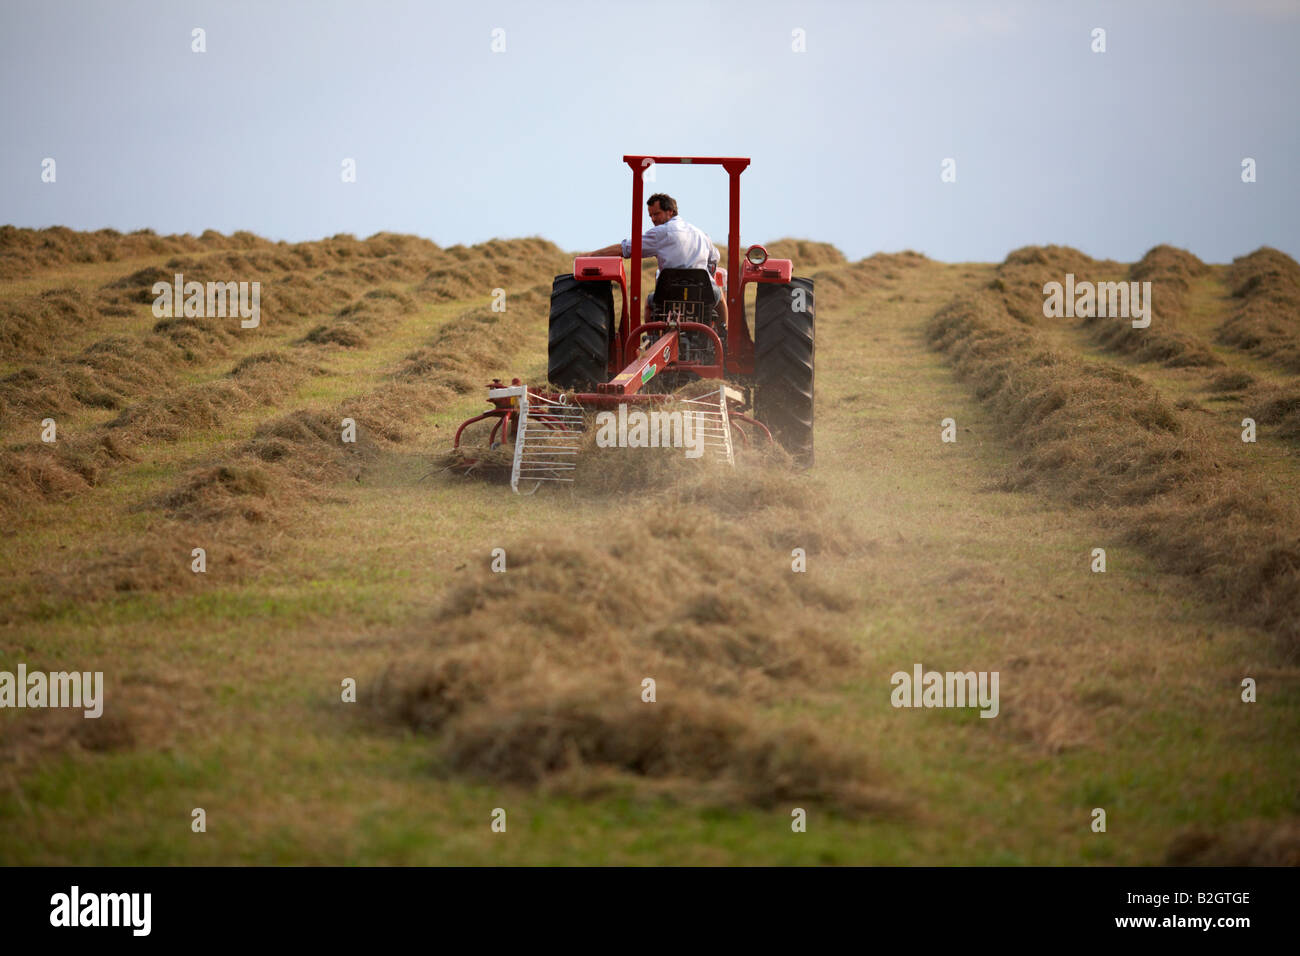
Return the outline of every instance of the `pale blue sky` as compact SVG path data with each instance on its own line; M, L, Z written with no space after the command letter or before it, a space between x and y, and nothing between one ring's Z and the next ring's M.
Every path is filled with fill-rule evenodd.
M573 251L604 245L628 234L630 179L623 153L747 155L754 161L742 178L744 242L790 235L832 241L852 257L909 247L946 260L998 260L1020 244L1057 242L1127 261L1165 240L1218 262L1268 243L1300 257L1300 0L1094 3L794 3L691 0L683 3L545 2L17 2L0 5L0 223L165 232L249 231L288 241L384 230L419 234L444 244L540 234ZM676 195L685 217L725 240L725 176L718 168L660 168L654 187ZM1258 162L1258 182L1242 184L1239 163L1248 155ZM1107 29L1107 53L1090 52L1092 28ZM357 183L339 181L344 157L357 160ZM207 53L190 52L193 27L206 29ZM957 183L939 181L944 157L957 161ZM57 161L57 183L40 182L44 157ZM505 53L491 52L493 28L505 29ZM806 31L806 53L790 49L795 28Z

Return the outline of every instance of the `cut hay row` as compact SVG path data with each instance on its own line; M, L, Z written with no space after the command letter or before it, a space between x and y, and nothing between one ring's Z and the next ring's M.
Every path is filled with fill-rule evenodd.
M324 370L280 350L248 354L220 377L192 385L180 385L179 368L227 355L238 332L221 320L176 318L160 320L143 340L121 336L95 343L76 358L17 373L0 381L0 418L14 434L25 422L34 437L45 416L64 415L87 408L120 409L117 418L79 434L65 431L55 447L27 440L6 448L2 464L9 481L0 493L0 512L13 513L24 501L62 499L99 484L109 469L133 459L131 449L150 441L174 441L197 430L214 428L254 406L275 404L290 395L307 372L320 375ZM414 311L414 303L401 293L375 290L340 311L340 325L322 328L373 329L385 327L393 315ZM303 340L316 343L332 340L318 333Z
M796 270L801 270L801 274L806 274L806 270L815 267L844 265L848 263L842 252L833 244L803 239L783 238L763 244L769 256L775 259L787 258L793 260Z
M1188 576L1243 619L1274 632L1288 655L1300 654L1300 516L1296 503L1270 490L1247 470L1248 444L1235 459L1220 444L1180 418L1151 385L1117 367L1085 362L1048 348L1041 337L1009 314L997 295L981 292L955 300L935 315L926 330L931 346L944 354L1006 429L1020 456L1005 478L1006 489L1034 487L1071 503L1095 509L1123 538L1147 551L1161 567Z
M1251 254L1234 259L1227 277L1234 303L1231 313L1219 328L1217 336L1220 342L1268 359L1278 367L1292 373L1300 373L1300 265L1288 255L1270 247L1262 247Z
M226 356L239 340L266 333L239 329L234 319L174 317L161 319L142 337L115 335L92 344L76 355L27 367L0 380L0 422L11 430L36 425L47 416L62 416L88 408L125 409L132 398L146 393L161 401L175 388L180 368L193 373L212 361ZM349 302L324 322L308 330L302 343L360 349L390 325L392 319L415 311L415 298L438 299L446 292L490 294L494 282L507 282L522 275L534 281L554 269L559 250L541 240L515 240L447 250L445 257L481 271L486 261L514 261L476 279L465 277L458 285L442 278L433 292L417 287L413 294L388 288L371 288L353 300L350 283L378 281L427 271L424 266L397 268L386 264L380 275L362 268L360 276L341 268L310 279L296 274L269 283L264 301L266 325L278 337L300 324L292 320L325 311L341 300ZM172 279L172 271L150 266L108 284L127 301L149 301L153 282ZM84 312L87 304L66 292L50 296L49 310ZM231 274L207 264L197 270L184 263L172 263L194 282Z
M1159 245L1151 249L1136 263L1130 267L1128 277L1131 282L1151 282L1151 325L1146 328L1134 328L1130 320L1095 317L1085 320L1096 342L1110 351L1131 356L1139 361L1159 363L1167 367L1189 367L1210 368L1221 367L1224 363L1201 337L1178 327L1187 320L1187 298L1193 281L1208 273L1209 267L1192 253L1167 245Z
M1193 255L1167 245L1156 246L1126 271L1129 282L1151 282L1151 325L1134 329L1131 318L1093 315L1079 320L1101 348L1145 362L1154 362L1170 367L1216 367L1224 364L1201 338L1177 326L1186 320L1186 296L1192 280L1208 272L1208 267ZM1036 327L1047 321L1066 322L1070 319L1044 319L1044 285L1050 282L1064 283L1068 274L1074 275L1076 282L1124 282L1124 266L1109 260L1096 260L1075 249L1063 246L1029 247L1013 250L1002 263L989 287L1000 294L1003 306L1017 321Z
M529 285L572 264L553 244L541 239L497 240L469 247L455 246L445 250L417 237L380 234L362 242L346 235L309 243L242 246L176 257L124 273L89 294L65 285L0 301L0 353L8 362L57 357L72 328L112 328L116 319L134 314L155 301L154 283L173 283L178 273L188 282L259 282L263 315L268 327L279 331L303 316L327 314L384 284L403 284L401 293L429 303L490 296L493 289ZM357 343L356 335L326 329L317 333L328 341Z
M1129 319L1092 316L1081 321L1095 343L1107 351L1171 368L1202 368L1214 374L1204 388L1225 400L1234 396L1242 401L1242 413L1262 425L1277 427L1276 435L1290 440L1300 439L1300 389L1259 380L1245 370L1224 370L1224 361L1203 338L1177 326L1187 320L1188 299L1193 283L1208 274L1211 268L1194 255L1166 244L1154 247L1128 269L1129 281L1152 283L1153 323L1147 328L1134 328ZM1288 271L1300 273L1294 262L1275 250L1265 249L1237 260L1228 276L1235 295L1243 299L1225 325L1218 339L1248 349L1264 347L1260 353L1280 357L1285 365L1288 350L1300 346L1285 336L1289 315L1294 319L1291 331L1300 331L1300 295L1287 305ZM1113 263L1099 263L1068 247L1027 248L1011 253L991 286L1002 293L1007 309L1023 322L1036 303L1042 304L1042 283L1062 280L1061 269L1078 270L1075 278L1105 276ZM1263 346L1261 335L1270 339L1271 346Z
M1255 420L1258 425L1276 426L1276 436L1293 441L1300 441L1300 389L1294 386L1277 387L1264 385L1251 391L1247 398L1246 414Z
M159 236L148 228L125 235L109 228L85 233L58 226L39 230L0 225L0 280L31 277L73 263L113 262L153 257L232 255L228 263L255 264L260 270L273 266L283 271L324 268L351 260L411 257L421 261L444 253L454 258L468 247L456 246L444 250L430 240L408 235L378 233L362 241L346 233L325 239L298 243L274 242L242 230L227 236L210 229L198 236L186 235ZM494 240L496 244L526 243L539 248L556 248L544 239Z
M222 528L217 540L227 580L236 581L262 567L271 549L264 527L268 523L300 523L304 507L338 501L337 483L355 478L385 447L412 439L411 425L422 415L447 406L469 390L482 388L548 300L540 286L512 297L507 313L494 313L488 308L469 309L439 329L428 345L404 357L382 386L329 410L300 409L283 413L257 426L253 434L191 468L173 485L138 502L136 508L150 514L151 529L144 543L111 543L102 554L69 559L52 556L39 575L40 589L8 596L9 613L21 616L35 604L64 600L83 603L120 594L196 587L186 557L196 541L211 541L214 523ZM0 461L10 516L33 500L65 499L96 486L109 469L131 461L125 449L132 441L172 440L190 417L224 421L234 412L251 405L277 405L304 375L318 371L281 351L245 358L215 390L211 383L134 406L87 441L13 450ZM342 443L341 422L350 416L356 423L356 443Z
M290 394L307 374L321 372L282 352L267 352L244 358L220 380L179 388L129 406L112 421L81 434L61 438L55 443L29 442L8 447L0 458L0 513L13 523L27 506L36 502L63 501L99 485L111 471L137 460L137 450L152 442L172 442L197 429L214 428L239 413L258 406L272 406Z
M367 346L373 337L390 329L397 318L414 313L418 309L415 300L408 294L390 289L380 288L371 290L338 311L330 320L311 329L301 341L317 345L334 345L350 349Z
M77 330L88 326L109 309L121 309L114 303L106 302L98 303L74 287L57 286L35 294L8 298L0 304L0 355L8 363L51 355L58 343Z
M319 487L344 479L357 479L386 445L405 443L414 437L411 426L427 414L447 407L462 395L482 388L516 347L528 326L538 327L536 315L550 299L541 285L513 297L507 312L494 312L488 307L471 308L441 327L428 344L407 355L378 388L328 409L298 409L259 425L252 436L211 462L194 468L172 489L149 500L175 518L215 522L234 517L258 523L291 514L294 501L303 498L321 501L326 495ZM351 418L356 424L356 442L342 441L342 421Z
M929 260L923 255L910 250L897 253L878 253L848 265L831 264L808 273L814 281L818 310L835 309L873 288L886 286L905 280L907 271L924 266ZM800 274L801 263L796 259L796 274Z
M7 431L52 416L63 416L91 408L122 410L143 394L160 399L177 387L182 372L200 371L207 365L229 356L234 347L255 342L258 330L241 330L238 317L217 318L176 316L158 319L144 335L112 335L93 343L76 354L29 366L0 379L0 423ZM314 289L298 298L297 308L276 314L275 330L291 330L297 320L341 294L339 286ZM277 300L282 307L295 290Z
M0 279L24 278L73 263L111 262L126 259L219 249L243 249L273 246L271 242L247 232L238 232L228 237L212 230L205 231L200 237L185 235L158 236L152 229L144 229L125 235L113 229L104 229L93 232L78 232L62 226L36 230L5 225L0 227Z
M1064 282L1067 274L1073 274L1078 279L1100 278L1102 274L1113 274L1123 268L1117 263L1095 259L1069 246L1049 245L1045 246L1027 246L1012 251L998 267L997 274L989 283L989 289L997 292L1006 311L1018 321L1029 326L1037 326L1043 321L1044 283L1051 281Z
M484 573L448 592L434 615L403 633L400 651L364 696L377 722L427 735L444 769L473 778L589 797L608 784L714 802L769 807L788 801L811 801L847 813L898 811L900 801L878 785L862 745L833 737L809 722L772 719L770 705L812 698L852 678L858 651L844 633L856 600L834 583L789 573L790 542L805 540L809 525L821 526L823 547L847 553L862 545L842 526L820 520L827 513L816 486L776 468L729 473L730 487L706 467L663 475L642 497L654 521L622 514L596 538L580 522L539 539L508 543L509 573ZM634 558L645 586L630 590L607 569ZM657 683L655 704L641 699L647 676ZM746 568L744 591L739 590L736 568ZM730 512L738 506L746 512L739 523Z
M8 430L25 425L34 431L42 419L92 408L116 410L122 408L129 398L175 387L179 371L186 363L185 355L198 352L223 354L230 334L217 324L191 319L161 321L152 333L142 338L116 335L99 340L72 357L25 368L0 379L0 422Z

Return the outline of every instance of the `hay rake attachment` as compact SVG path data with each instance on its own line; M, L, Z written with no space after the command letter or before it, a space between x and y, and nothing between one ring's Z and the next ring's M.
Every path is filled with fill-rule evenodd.
M696 429L702 434L704 451L712 450L718 460L734 467L734 451L731 433L731 424L727 405L726 386L720 384L716 392L710 392L705 395L683 400L683 415L693 415Z
M523 384L489 390L489 399L513 400L517 409L517 419L511 477L511 489L518 494L534 494L544 480L573 483L585 425L582 407L569 403L565 393L553 398L541 393L531 393Z
M510 474L511 489L519 495L533 495L544 481L574 483L587 425L585 414L592 410L612 411L622 406L665 406L675 403L684 423L687 415L700 439L702 453L711 455L715 461L735 467L733 428L747 445L750 440L741 422L756 428L768 442L773 438L762 423L729 407L740 399L723 383L703 394L681 399L665 393L619 395L606 392L569 394L545 392L529 388L515 378L509 387L496 380L488 386L488 399L493 408L460 424L452 447L459 448L464 431L470 425L491 418L496 419L489 437L493 449L513 440ZM475 458L463 458L459 466L468 473L481 463Z

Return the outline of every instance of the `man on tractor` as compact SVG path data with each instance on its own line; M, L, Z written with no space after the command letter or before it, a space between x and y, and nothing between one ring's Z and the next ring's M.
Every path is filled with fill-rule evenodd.
M707 234L697 227L688 223L679 216L676 201L666 194L656 193L647 200L647 210L654 225L642 235L642 254L647 258L653 256L657 261L658 272L667 269L706 269L710 275L714 274L720 257L719 252ZM631 240L626 239L587 254L591 256L607 256L620 255L625 258L631 256ZM714 308L724 329L727 321L727 306L720 287L714 282L711 287L714 298ZM646 298L646 322L653 310L653 291Z

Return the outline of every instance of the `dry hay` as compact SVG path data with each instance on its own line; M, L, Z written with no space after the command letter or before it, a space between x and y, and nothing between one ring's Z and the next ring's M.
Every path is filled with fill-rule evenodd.
M408 441L406 426L428 412L441 408L469 389L482 386L490 368L528 320L527 309L541 301L540 293L533 290L517 297L512 311L496 314L485 308L470 309L440 328L431 344L407 356L394 372L391 381L370 393L345 401L333 410L298 410L260 425L252 437L219 459L194 469L169 491L146 501L144 507L158 507L176 516L209 522L233 516L256 522L276 520L290 514L289 504L297 494L321 500L320 485L359 477L385 444ZM346 417L356 421L356 442L342 442L342 422ZM291 366L276 372L280 376L296 374Z
M438 385L457 395L463 395L485 387L492 372L500 367L504 360L518 349L521 338L531 326L536 327L549 300L549 287L536 286L512 297L505 312L494 312L488 307L474 308L461 313L456 319L442 326L430 342L406 356L395 374L397 379Z
M803 274L811 267L844 265L847 261L842 252L832 244L803 239L784 238L763 244L770 257L776 259L792 259L795 273Z
M22 229L7 225L0 227L0 278L25 278L66 264L105 262L137 257L199 250L203 248L199 240L187 235L162 237L147 229L124 235L110 228L93 232L78 232L61 226L42 229Z
M1147 362L1158 362L1168 367L1214 367L1223 365L1222 360L1211 351L1208 344L1197 336L1177 328L1186 318L1186 297L1194 280L1206 274L1210 268L1190 252L1167 245L1157 245L1129 269L1129 279L1136 282L1151 282L1151 325L1143 329L1134 328L1129 319L1092 317L1084 322L1092 327L1095 340L1105 348Z
M14 517L27 503L65 500L99 484L108 470L135 459L134 449L149 441L174 441L196 429L218 427L236 414L259 405L272 405L291 392L303 376L320 372L281 352L266 352L245 357L221 380L191 386L132 404L105 425L60 439L56 444L23 444L9 447L0 460L0 512Z
M0 420L10 424L23 417L40 421L44 417L85 408L119 409L128 397L166 387L175 381L167 362L168 347L162 339L138 340L123 336L115 336L96 342L74 357L35 367L25 368L0 379Z
M1300 392L1291 387L1260 388L1250 395L1246 413L1261 425L1278 426L1277 433L1279 437L1293 440L1300 439Z
M1238 392L1249 388L1255 384L1255 377L1247 372L1240 370L1229 370L1217 374L1206 386L1207 390L1216 393Z
M86 435L59 442L59 449L17 447L7 452L5 467L9 480L0 498L0 508L12 515L27 501L61 499L94 486L106 465L130 459L130 446L149 440L174 441L191 429L216 427L256 405L272 405L291 393L305 373L318 371L282 353L263 353L242 359L225 378L179 388L179 369L225 355L240 330L229 320L176 317L159 320L145 337L109 336L76 355L25 368L0 380L0 420L16 424L94 407L121 411L116 419ZM411 354L397 371L394 384L346 404L336 415L356 418L360 432L392 441L406 440L405 423L483 385L504 354L512 351L547 299L541 286L511 295L507 313L471 308L441 328L427 347ZM423 265L397 264L394 257L414 255L453 261L506 263L520 249L534 279L549 272L558 249L543 240L498 241L448 252L413 237L379 235L363 243L346 236L291 248L240 240L217 252L169 261L167 269L136 269L104 287L133 301L149 298L152 283L179 271L197 282L210 276L296 266L295 252L348 266L368 257L385 260L384 274L423 274ZM365 330L374 332L417 308L415 296L398 288L371 288L354 297L340 281L294 274L277 284L297 312L319 311L322 305L345 300L332 323L308 335L308 340L365 344ZM302 474L319 478L325 459L333 461L328 477L355 476L355 460L297 453L278 436L261 434L234 453L260 463L292 460ZM88 313L89 307L80 294L61 288L40 299L61 315L71 308ZM494 280L511 270L503 265L492 272ZM183 493L174 507L189 510ZM26 310L38 297L18 304Z
M1289 372L1300 373L1300 267L1294 259L1271 247L1262 247L1251 254L1235 259L1229 268L1227 279L1235 303L1231 314L1218 329L1218 341L1268 358Z
M1175 326L1185 317L1185 295L1191 279L1204 274L1209 268L1192 254L1163 244L1152 249L1127 271L1130 281L1151 281L1151 326L1134 329L1131 318L1091 316L1080 320L1104 349L1131 356L1142 362L1157 362L1172 367L1209 367L1223 364L1203 340ZM988 288L1000 294L1003 306L1009 314L1026 325L1035 326L1043 322L1044 286L1050 282L1065 283L1067 274L1073 274L1077 282L1121 281L1122 265L1108 260L1096 260L1069 246L1030 247L1014 250L999 267Z
M252 265L282 269L319 268L338 264L365 263L376 275L414 277L419 273L415 262L437 256L442 252L436 244L418 237L378 233L363 241L344 233L318 241L291 244L266 240L244 230L225 236L211 229L196 238L190 235L159 236L147 228L125 235L109 228L95 232L78 232L62 227L37 230L0 226L0 278L22 278L70 263L109 262L167 255L192 257L181 261L185 266L204 258L240 269ZM529 244L541 240L522 240Z
M416 296L426 301L441 302L491 296L496 287L509 291L523 284L531 286L537 283L539 276L571 272L573 259L545 239L495 240L471 247L455 246L448 248L431 264L415 291ZM512 298L507 298L507 313L515 304Z
M1136 263L1130 268L1130 278L1137 281L1151 281L1153 285L1185 294L1190 289L1192 281L1208 273L1210 267L1192 253L1166 244L1161 244L1152 248Z
M71 758L136 750L155 751L171 746L177 738L191 739L203 733L205 715L202 690L166 672L147 672L80 661L75 665L83 670L103 670L112 682L104 690L104 709L100 718L86 719L78 708L8 710L0 715L0 773L19 777L60 754ZM28 662L30 670L65 671L74 669L56 661Z
M149 498L136 507L143 509L160 509L172 517L197 522L220 522L238 518L251 523L290 520L302 502L336 501L323 486L345 478L357 478L363 463L377 454L376 443L359 421L355 444L342 441L342 416L332 411L302 409L278 417L259 426L251 437L221 459L193 468L171 489Z
M544 538L509 546L507 574L480 571L448 592L433 618L404 637L405 648L365 694L379 720L436 737L441 767L477 778L587 795L620 782L650 793L769 807L795 800L820 802L847 813L895 811L899 803L876 784L861 749L806 721L776 720L770 706L812 698L846 680L858 660L855 645L841 635L856 598L846 589L789 571L789 543L771 544L767 533L786 526L790 517L765 499L811 507L805 479L767 471L732 496L750 499L743 526L716 508L712 479L704 475L641 496L645 506L636 517L610 512L609 527L594 541L588 529L557 528ZM833 524L823 531L838 548L859 545L853 533ZM657 683L655 704L641 701L642 679L651 675ZM610 569L635 566L635 588ZM745 567L746 592L738 592L736 569Z
M1128 355L1142 362L1154 362L1173 368L1187 367L1206 368L1223 366L1223 362L1202 339L1190 333L1167 327L1163 322L1169 318L1168 310L1158 314L1153 310L1151 327L1134 329L1129 318L1105 318L1095 317L1083 320L1093 329L1093 339L1105 349L1119 354ZM1156 327L1158 319L1163 323Z
M142 535L112 540L88 553L82 550L49 556L41 570L39 585L18 594L6 594L6 620L24 620L35 614L47 614L62 607L73 607L130 594L191 592L211 588L210 579L192 570L192 549L202 544L208 569L219 572L221 582L231 583L254 576L268 567L269 546L262 536L239 536L224 532L217 536L199 524L163 520L152 523Z
M96 307L77 289L70 287L55 287L36 294L11 298L0 305L0 351L7 359L40 357L49 354L61 339L69 334L72 328L86 325L96 318Z
M1008 313L1024 324L1037 325L1042 318L1044 296L1043 285L1050 281L1064 282L1067 274L1074 274L1077 280L1088 279L1104 267L1102 263L1076 249L1067 246L1050 245L1022 247L1011 252L999 266L995 278L989 283L989 288L999 293L1003 304Z
M239 361L226 376L219 380L186 387L159 397L146 399L127 408L105 426L128 445L147 441L174 441L187 431L216 427L228 421L234 414L259 406L272 406L292 392L304 377L321 370L309 367L283 352L274 351L253 354Z
M98 480L98 469L89 461L71 451L67 447L33 443L7 448L0 458L0 513L9 521L13 521L24 506L34 501L52 501L65 500L89 488Z
M1073 503L1099 509L1132 542L1144 548L1163 568L1192 577L1213 597L1279 636L1286 655L1300 654L1300 519L1294 503L1280 499L1246 473L1241 462L1215 453L1215 443L1181 420L1155 389L1121 369L1080 360L1047 349L1034 333L1015 321L996 298L982 293L956 300L934 315L927 332L932 347L944 353L1002 424L1021 456L1005 477L1004 488L1040 487Z
M164 395L175 386L180 368L225 355L238 330L227 320L176 317L158 320L151 333L141 337L115 335L96 341L75 355L24 368L0 379L0 421L11 422L18 418L70 413L85 408L123 409L131 399L142 394Z
M1172 866L1203 866L1226 867L1261 866L1300 866L1300 820L1291 818L1278 820L1252 820L1230 824L1212 831L1199 827L1194 827L1179 834L1167 849L1165 863Z
M132 459L129 450L110 434L91 434L70 440L62 439L57 444L29 443L10 446L0 456L0 516L12 525L33 504L66 500L99 484L107 470Z
M417 307L413 298L402 292L386 288L374 288L337 311L329 323L317 326L306 334L304 341L321 345L337 345L347 348L362 347L369 342L370 336L390 328L396 318L414 312Z
M22 775L56 754L82 753L110 753L130 750L139 745L140 713L136 708L107 708L99 718L85 719L83 709L54 708L18 711L13 711L0 718L0 769Z
M932 261L923 255L910 250L897 253L878 253L846 266L834 265L811 272L818 307L823 311L840 306L845 300L865 293L869 290L902 279L905 271L921 267ZM804 274L799 262L795 261L795 274Z
M192 521L223 521L236 516L254 524L266 521L271 510L279 503L281 487L265 469L232 465L218 465L194 470L186 476L180 486L158 497L155 502L174 516Z

